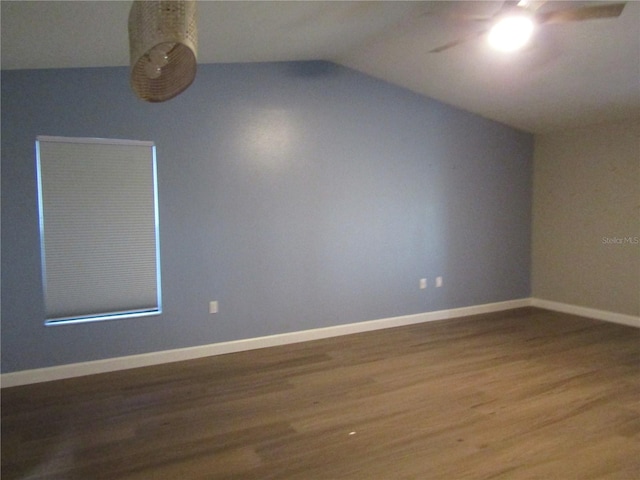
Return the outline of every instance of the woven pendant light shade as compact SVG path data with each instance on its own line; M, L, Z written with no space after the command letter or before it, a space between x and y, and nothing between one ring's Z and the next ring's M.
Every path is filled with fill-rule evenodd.
M171 99L185 90L194 80L197 67L197 39L196 0L171 1L135 0L129 15L129 30L131 73L131 85L134 91L141 99L151 102L161 102Z

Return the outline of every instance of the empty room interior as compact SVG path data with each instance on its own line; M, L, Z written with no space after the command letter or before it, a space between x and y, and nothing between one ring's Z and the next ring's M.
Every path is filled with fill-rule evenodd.
M640 2L556 1L286 1L1 1L1 470L3 479L308 479L640 479ZM514 16L521 22L514 30L521 38L500 44L498 27Z

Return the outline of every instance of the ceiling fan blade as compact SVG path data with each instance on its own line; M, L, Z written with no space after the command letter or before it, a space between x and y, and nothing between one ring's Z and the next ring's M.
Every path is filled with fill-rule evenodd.
M611 18L620 16L626 4L627 3L613 3L609 4L594 6L587 6L573 9L561 10L538 14L536 19L542 24L571 22L576 21L581 21L604 18Z
M519 7L524 8L530 11L535 11L542 7L543 5L547 3L547 0L520 0L517 5Z
M430 53L439 53L441 52L473 40L487 33L489 30L483 30L470 35L466 36L451 42L445 44L433 49L428 52Z
M522 3L522 0L505 0L502 5L501 10L505 10L510 9L514 7L519 6L520 3Z

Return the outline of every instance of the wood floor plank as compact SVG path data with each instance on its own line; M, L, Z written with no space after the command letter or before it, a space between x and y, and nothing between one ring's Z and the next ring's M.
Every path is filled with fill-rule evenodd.
M241 479L245 480L418 479L640 479L640 329L532 308L522 309L410 326L99 375L2 389L2 479L41 480Z

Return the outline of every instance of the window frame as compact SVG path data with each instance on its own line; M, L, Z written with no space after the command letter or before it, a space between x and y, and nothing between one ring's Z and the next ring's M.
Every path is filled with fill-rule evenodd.
M36 137L36 159L38 211L42 276L44 298L45 320L44 324L48 326L107 321L111 320L162 315L161 256L160 252L157 165L157 155L155 143L151 141L129 140L102 138L47 136L41 135ZM153 216L153 227L154 241L152 246L155 259L155 275L149 275L155 279L155 305L150 308L132 308L115 311L103 311L107 309L96 308L95 313L78 314L58 316L52 316L48 308L47 296L49 292L47 283L51 281L47 275L47 257L45 227L46 200L44 198L43 184L47 182L43 175L42 143L62 143L91 145L149 147L149 157L144 159L150 162L150 175L146 180L150 182L143 185L147 187L152 186L152 211L148 213ZM151 247L151 241L146 243Z

